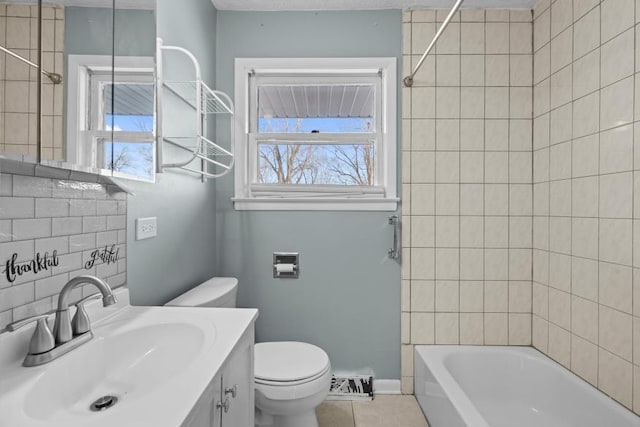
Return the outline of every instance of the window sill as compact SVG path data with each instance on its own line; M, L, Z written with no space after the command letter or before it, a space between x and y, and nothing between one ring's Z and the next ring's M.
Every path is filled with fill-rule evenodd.
M398 198L389 198L385 199L377 198L312 198L314 199L307 198L232 198L235 210L244 211L249 211L253 210L258 211L396 211L399 200Z

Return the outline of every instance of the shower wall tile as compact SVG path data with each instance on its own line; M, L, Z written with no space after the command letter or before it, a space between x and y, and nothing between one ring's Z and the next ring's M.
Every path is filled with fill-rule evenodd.
M635 0L603 0L601 3L601 26L602 42L604 43L617 35L634 26L635 8Z
M633 220L640 181L636 180L636 130L638 89L635 66L638 29L634 27L638 5L632 0L538 1L534 29L534 69L539 71L534 85L533 210L533 292L532 339L533 345L627 407L639 413L640 405L634 405L634 398L640 395L640 384L633 380L640 375L640 359L637 355L640 324L640 309L634 306L634 301L639 301L640 287L634 285L635 254L640 252L639 225Z
M403 288L402 323L404 354L402 371L403 391L412 390L413 344L457 344L530 345L532 341L532 235L533 191L532 122L534 64L532 14L531 10L464 9L459 20L450 26L410 88L403 93L412 99L410 112L403 111L412 142L403 145L404 165L409 162L410 172L405 171L403 208ZM423 10L412 10L404 28L404 63L414 65L434 33L435 27L430 25L442 12L433 15ZM571 101L570 71L563 82L566 103ZM550 62L545 73L548 86Z
M600 1L597 1L597 5L593 8L585 15L579 18L573 25L574 50L573 54L575 60L588 53L600 47L600 14L601 10L599 5ZM534 26L538 26L538 22L534 22ZM575 2L576 4L581 2Z
M0 108L0 151L18 159L26 157L35 159L37 152L37 73L35 69L16 59L3 54L0 75L0 99L4 100ZM0 36L0 43L17 54L36 63L40 62L37 57L38 37L38 6L5 4L0 5L0 26L3 30ZM41 153L44 159L63 160L62 121L63 99L63 83L54 85L45 77L42 87ZM64 8L60 6L42 5L42 68L48 71L63 74L64 30Z
M531 14L523 11L467 10L457 16L441 46L425 65L413 88L403 90L414 102L404 116L413 138L402 148L412 170L404 181L403 217L405 224L403 279L403 392L412 392L412 347L416 344L531 344L631 409L640 412L640 343L640 268L640 234L638 230L640 159L635 143L640 117L640 77L636 73L640 12L634 0L540 0ZM415 10L405 13L405 54L405 63L413 65L436 28L435 23L447 13Z
M624 78L630 76L634 73L635 47L635 36L634 27L619 35L602 45L601 50L601 85L606 86Z

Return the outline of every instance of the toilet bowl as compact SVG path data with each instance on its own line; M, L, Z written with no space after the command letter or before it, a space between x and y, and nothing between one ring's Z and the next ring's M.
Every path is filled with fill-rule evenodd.
M328 395L331 378L331 365L327 354L320 348L311 344L300 342L266 342L256 344L254 353L256 426L267 427L318 427L315 409ZM168 302L167 306L212 307L236 307L237 279L232 278L215 277Z
M255 344L255 366L256 426L291 427L318 427L315 409L328 395L331 379L331 368L328 356L321 348L310 344L299 342L266 342Z

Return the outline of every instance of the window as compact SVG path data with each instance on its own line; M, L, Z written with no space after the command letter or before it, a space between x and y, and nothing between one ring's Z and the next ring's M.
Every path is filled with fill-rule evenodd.
M236 134L235 208L241 210L396 210L396 58L350 58L331 59L236 59Z
M70 69L77 84L70 84L69 99L76 99L75 109L68 114L68 128L77 132L68 132L68 159L75 159L76 163L94 168L111 170L114 176L150 181L154 181L155 165L154 132L155 112L153 58L122 57L116 59L117 66L111 74L111 57L93 56L70 56Z

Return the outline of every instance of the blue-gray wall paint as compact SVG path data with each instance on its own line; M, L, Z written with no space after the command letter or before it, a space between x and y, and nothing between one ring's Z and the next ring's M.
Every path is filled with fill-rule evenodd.
M114 15L110 8L65 7L65 54L94 55L111 55L113 50L111 35L113 31L113 23ZM117 9L115 13L115 51L117 55L130 56L144 56L155 55L155 16L153 10Z
M233 178L216 179L218 254L218 274L239 277L239 305L260 308L257 330L257 341L298 340L316 344L328 351L334 371L373 374L378 378L400 379L400 268L397 262L387 258L386 252L391 243L392 231L386 219L393 212L263 212L235 211L230 200L233 194ZM402 24L401 11L271 12L238 12L218 11L216 59L217 65L216 81L218 89L233 95L234 59L240 57L396 57L400 68ZM298 280L272 279L272 255L273 251L296 251L301 253L301 274Z
M68 74L67 55L102 55L111 56L114 49L117 56L155 56L156 19L154 10L121 9L116 10L114 14L110 8L81 7L65 7L65 53L63 77L65 88L68 84L67 78ZM113 31L113 21L115 15L115 22L116 36L113 44L110 36ZM63 106L66 115L68 101L65 90ZM64 130L66 138L66 121L64 121Z
M216 246L215 213L215 183L211 181L204 183L195 175L172 168L157 176L157 183L151 184L131 181L126 183L136 195L128 197L127 241L128 279L132 302L138 305L159 305L213 276L215 272ZM165 44L181 46L190 50L198 58L205 82L213 85L215 77L216 11L210 0L192 0L184 2L171 0L157 0L157 32ZM158 236L152 239L135 241L135 218L157 216ZM185 80L194 78L184 74Z

